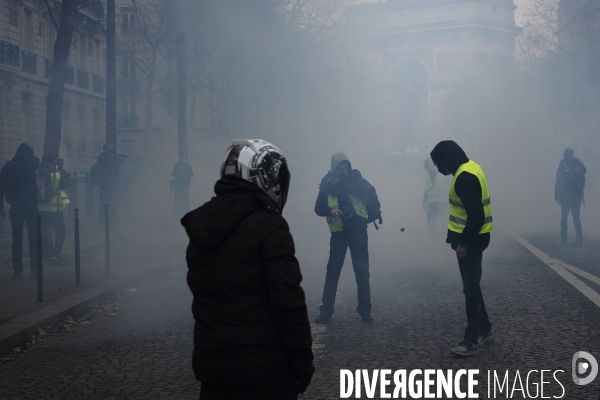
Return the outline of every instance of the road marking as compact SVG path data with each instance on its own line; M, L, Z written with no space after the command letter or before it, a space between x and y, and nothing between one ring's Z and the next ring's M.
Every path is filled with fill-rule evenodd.
M552 258L538 248L534 246L517 234L512 234L513 239L523 246L552 269L559 275L599 307L600 307L600 294L599 294L586 284L573 275L569 270L593 282L600 284L600 278L597 277L571 265L563 263L562 261Z

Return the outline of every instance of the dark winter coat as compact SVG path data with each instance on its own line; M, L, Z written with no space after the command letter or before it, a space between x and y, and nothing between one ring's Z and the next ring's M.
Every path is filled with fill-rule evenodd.
M567 179L565 171L570 168L580 167L584 174L588 171L587 170L583 163L578 158L570 156L572 157L567 157L560 161L556 174L555 195L555 200L560 201L573 201L581 203L583 196L583 188L577 191L572 191L571 185Z
M344 230L349 230L358 225L362 226L366 225L367 220L356 215L349 196L350 194L363 200L367 199L367 192L365 183L359 170L353 169L350 162L344 153L339 152L332 155L331 166L331 170L321 180L320 187L314 210L317 215L321 217L329 217L331 212L328 202L329 194L338 198L339 207L343 214L344 218ZM336 176L337 167L342 162L347 162L349 165L349 177L346 179L340 179L337 185L333 185L332 181Z
M22 143L18 148L13 159L4 165L0 171L0 202L3 209L4 197L8 203L12 205L12 209L37 210L37 194L36 171L39 165L39 158L35 156L32 149L29 145Z
M219 180L215 186L216 197L183 217L181 221L190 239L186 255L188 267L187 282L194 296L192 308L195 321L194 336L193 369L198 381L220 385L239 385L260 381L286 369L293 369L299 373L312 369L312 341L303 288L299 287L302 277L295 253L294 243L287 224L283 217L274 211L274 204L260 189L241 179L230 178Z
M188 163L178 162L174 167L172 175L175 178L173 182L173 189L178 190L187 190L190 185L190 178L194 177L193 169Z
M468 247L475 246L484 249L488 247L490 240L490 233L478 234L485 222L485 214L482 202L482 189L478 177L465 171L459 175L456 180L454 188L458 197L460 197L467 213L467 223L462 233L458 233L453 231L448 230L447 237L447 243L450 243L452 248L455 249L461 244ZM454 175L461 165L469 161L469 159L461 147L455 141L447 140L437 144L430 154L431 158L437 166L439 172L446 175L450 174Z

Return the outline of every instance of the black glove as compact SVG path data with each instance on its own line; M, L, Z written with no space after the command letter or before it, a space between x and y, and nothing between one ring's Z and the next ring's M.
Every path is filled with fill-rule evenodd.
M311 381L315 368L313 365L296 369L295 373L296 379L296 389L299 394L304 393Z

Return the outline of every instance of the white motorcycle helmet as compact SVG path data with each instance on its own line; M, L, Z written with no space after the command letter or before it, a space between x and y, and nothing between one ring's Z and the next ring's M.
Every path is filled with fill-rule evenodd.
M260 139L254 139L252 140L237 140L231 143L226 151L225 158L221 168L221 178L234 177L243 179L262 189L268 196L279 208L280 213L286 202L289 188L290 176L286 160L281 151L277 147L272 144Z

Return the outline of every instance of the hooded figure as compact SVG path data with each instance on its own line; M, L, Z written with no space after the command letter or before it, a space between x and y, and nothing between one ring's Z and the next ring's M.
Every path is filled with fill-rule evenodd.
M27 224L29 244L30 270L32 278L36 276L37 261L36 242L37 222L36 217L38 212L37 205L38 190L36 180L36 171L40 161L34 154L32 148L23 142L18 148L13 159L4 165L0 171L0 196L1 200L0 217L7 218L4 209L4 197L11 206L10 213L13 240L12 249L14 279L20 279L23 271L22 253L23 231L23 225Z
M215 197L197 209L186 214L181 221L190 239L186 256L188 267L187 282L194 296L192 310L195 321L194 338L193 369L197 380L202 382L201 399L294 399L308 387L314 371L311 334L303 290L300 285L302 277L295 253L294 242L282 213L289 186L289 174L285 158L275 146L259 140L233 142L229 148L221 172L221 178L215 185Z
M357 310L363 321L369 323L373 321L371 314L370 285L367 225L368 213L365 203L368 194L367 189L367 184L358 170L353 169L348 157L343 152L338 152L332 155L330 170L322 180L314 210L317 215L326 218L331 233L330 246L330 255L327 267L326 278L320 310L320 315L315 319L315 323L327 323L331 321L333 313L338 283L347 250L350 249L353 267L356 277L358 292L358 305Z
M453 141L447 140L437 144L430 154L432 160L439 172L445 175L453 174L454 178L449 191L450 212L447 241L456 252L463 285L463 291L465 295L468 326L465 330L464 339L459 345L450 351L454 354L460 356L468 356L478 354L478 346L492 339L491 326L485 306L480 286L480 282L482 274L482 253L488 247L490 240L490 232L493 228L493 222L491 212L491 203L485 175L480 166L468 158L460 146Z

